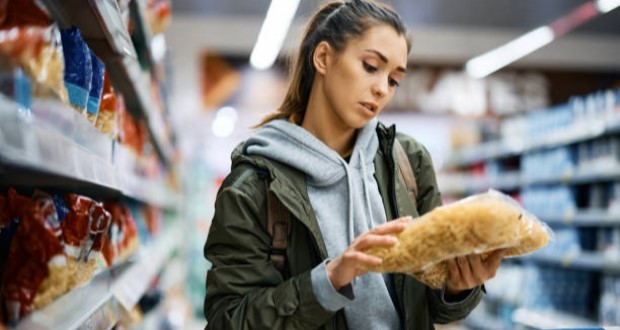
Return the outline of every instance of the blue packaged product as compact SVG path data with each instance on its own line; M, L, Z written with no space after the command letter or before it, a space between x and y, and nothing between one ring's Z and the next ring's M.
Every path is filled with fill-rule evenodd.
M103 88L104 76L104 63L95 55L93 51L89 49L92 67L92 78L87 107L87 117L91 122L95 122L98 114L101 97Z
M61 29L60 32L62 42L65 64L64 81L68 94L70 104L79 111L84 111L87 107L88 99L93 75L90 51L82 38L79 29L72 27L67 29Z

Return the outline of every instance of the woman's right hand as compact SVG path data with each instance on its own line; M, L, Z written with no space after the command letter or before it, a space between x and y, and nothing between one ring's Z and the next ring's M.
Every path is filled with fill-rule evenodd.
M338 290L349 283L355 278L364 274L369 271L358 267L363 264L371 266L376 266L382 263L382 259L360 252L372 247L392 247L398 240L391 235L399 233L404 230L412 217L404 217L386 223L376 227L357 237L353 242L341 255L327 263L326 267L329 278L335 289Z

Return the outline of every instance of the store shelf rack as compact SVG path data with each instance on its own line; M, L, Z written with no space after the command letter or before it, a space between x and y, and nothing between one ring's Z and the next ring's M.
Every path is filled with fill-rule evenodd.
M576 169L575 171L567 171L551 177L539 178L530 178L522 176L520 172L516 171L503 173L501 176L477 176L460 174L456 175L439 174L441 192L450 194L468 192L481 192L491 188L501 190L512 190L527 186L558 184L565 184L572 185L577 184L601 182L620 179L620 165L616 164L605 167Z
M479 146L465 149L454 153L454 155L446 163L446 168L465 166L478 162L494 159L520 155L526 152L547 148L551 148L593 139L601 136L608 135L620 132L620 117L616 117L610 118L603 118L582 123L551 134L546 137L535 140L529 140L524 137L511 140L502 140L483 143Z
M518 259L528 262L553 265L573 269L578 269L602 272L608 274L620 274L620 261L607 258L603 253L591 252L569 253L562 255L541 253L539 252L529 255L518 257Z
M164 179L148 179L137 174L133 166L137 163L133 154L101 133L82 116L70 108L58 102L48 101L34 101L32 106L34 115L20 109L19 105L0 94L0 176L4 185L18 185L31 184L38 187L59 187L102 197L112 197L123 196L167 209L177 209L179 196L169 188Z
M153 102L150 90L151 83L144 77L137 59L136 51L123 21L117 2L113 0L43 0L45 5L61 27L76 25L89 46L105 64L113 85L123 96L128 109L136 119L141 119L145 120L156 151L164 164L169 164L173 151L172 143L165 122L162 111Z
M554 310L543 310L543 311L520 308L513 313L513 321L517 324L536 329L556 329L561 328L604 329L591 320Z
M176 224L164 231L149 244L141 247L135 259L96 275L87 285L72 290L47 306L39 310L35 311L19 323L15 330L62 329L110 329L118 322L122 309L129 311L136 305L139 299L146 291L151 281L163 266L166 260L177 247L182 236L180 225Z

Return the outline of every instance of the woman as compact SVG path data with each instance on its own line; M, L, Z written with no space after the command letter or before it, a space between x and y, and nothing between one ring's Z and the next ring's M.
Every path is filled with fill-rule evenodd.
M293 69L292 82L282 106L262 123L258 132L233 152L232 172L223 183L216 200L215 214L204 251L206 257L213 265L207 276L205 315L210 329L432 329L434 323L445 323L464 318L481 300L483 282L494 276L503 255L496 253L485 261L474 255L451 261L451 276L445 290L433 290L407 275L366 272L359 266L380 264L381 260L363 253L364 249L375 246L392 246L396 239L389 235L403 231L408 219L398 217L423 214L442 204L430 157L425 148L414 140L378 123L376 117L391 99L404 75L410 46L404 24L393 10L384 5L364 0L330 2L322 6L311 19L304 35ZM292 214L284 271L280 272L270 260L271 237L267 229L267 201L266 186ZM415 204L410 200L401 180L396 175L392 150L396 137L403 146L416 175L419 191Z

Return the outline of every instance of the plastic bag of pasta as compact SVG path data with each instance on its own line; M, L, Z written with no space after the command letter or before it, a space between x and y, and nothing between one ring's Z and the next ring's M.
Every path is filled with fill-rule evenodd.
M382 265L368 269L375 271L405 273L415 277L422 282L434 288L442 288L449 277L447 261L456 257L472 254L482 254L482 258L486 259L487 255L498 249L507 249L506 256L514 256L526 254L537 250L545 246L554 234L549 227L524 209L515 201L506 195L494 190L471 196L451 204L439 207L416 219L402 232L396 236L399 240L392 248L372 248L365 252L383 259Z

